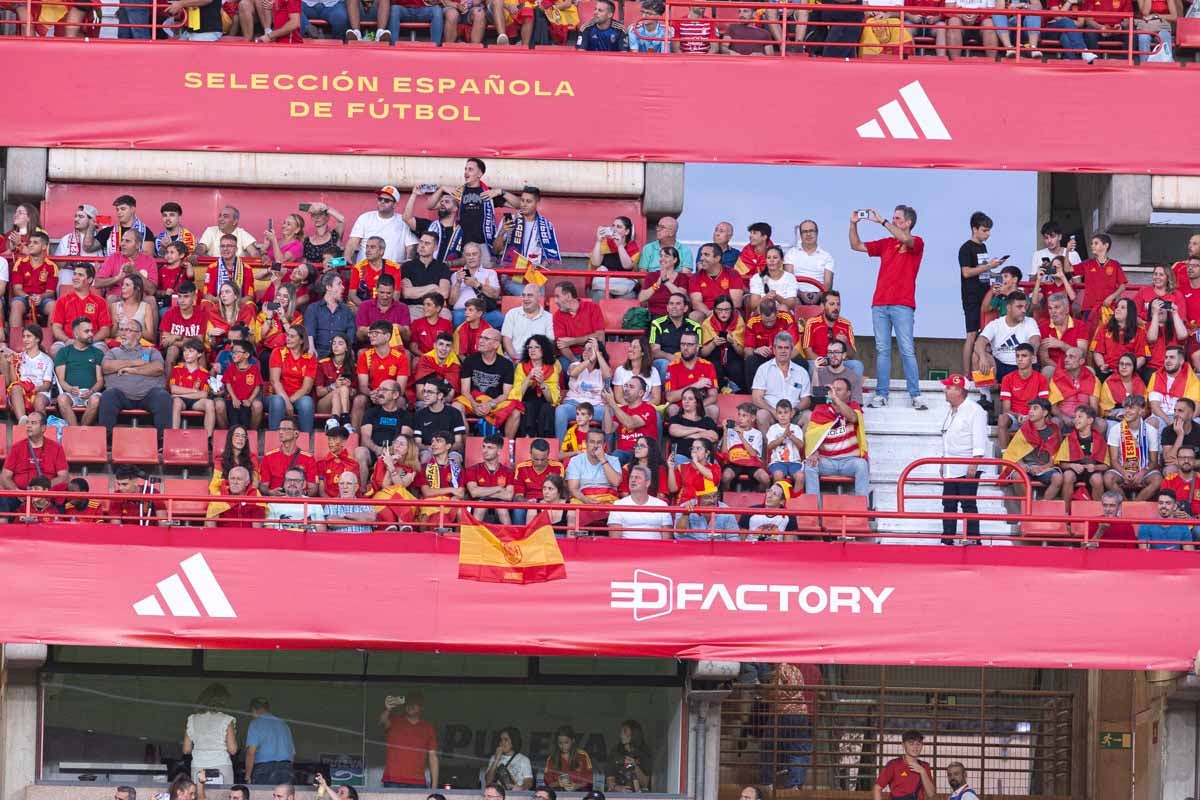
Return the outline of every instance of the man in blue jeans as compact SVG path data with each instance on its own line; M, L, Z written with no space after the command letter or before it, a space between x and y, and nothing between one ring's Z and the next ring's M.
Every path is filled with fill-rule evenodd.
M255 697L248 707L253 718L247 730L245 762L245 772L252 784L261 785L289 784L294 781L293 759L295 751L292 735L288 726L284 721L270 713L269 701L263 697Z
M893 331L897 339L907 388L914 409L927 411L928 407L920 395L919 373L914 344L915 289L924 249L923 239L910 233L917 220L917 213L910 205L895 206L892 220L884 220L874 208L853 211L850 218L849 241L852 249L881 259L872 305L872 318L876 349L876 390L868 407L879 408L887 405L890 385L891 352ZM884 238L865 242L860 238L857 225L864 221L880 224L888 235Z
M389 28L392 41L398 41L400 26L401 22L429 22L430 41L440 45L443 41L446 8L442 6L440 2L435 5L427 5L421 0L398 0L390 7ZM457 25L457 11L454 11L453 25Z
M133 0L129 2L122 0L119 5L117 16L118 21L121 25L117 34L119 39L151 39L151 20L152 0ZM138 27L124 27L127 25L133 25Z

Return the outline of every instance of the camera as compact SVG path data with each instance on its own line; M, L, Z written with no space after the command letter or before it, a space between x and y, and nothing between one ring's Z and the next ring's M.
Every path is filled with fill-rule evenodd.
M857 220L863 220L868 219L869 215L869 210L860 209L855 212Z
M1162 308L1165 312L1170 313L1173 309L1173 302L1169 301L1164 301L1162 304Z
M360 283L356 291L356 294L360 301L365 301L370 299L371 295L371 291L364 281Z

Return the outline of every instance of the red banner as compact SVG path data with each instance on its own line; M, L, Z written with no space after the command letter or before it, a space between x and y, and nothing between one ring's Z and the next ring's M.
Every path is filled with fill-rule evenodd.
M996 65L981 59L942 63L584 53L547 49L444 50L410 46L354 48L92 41L9 40L0 44L6 63L29 65L37 74L37 108L7 116L0 145L511 157L524 158L770 163L1187 174L1200 174L1200 153L1185 132L1200 129L1200 104L1180 101L1194 94L1196 80L1190 69L1123 66ZM6 81L0 92L2 108L27 108L27 89L21 81ZM1170 124L1140 124L1138 120L1161 120L1169 108ZM113 80L112 64L120 64L126 80Z
M0 609L0 642L94 645L235 648L368 648L510 653L515 640L526 654L638 656L888 664L934 664L1183 670L1190 667L1200 640L1200 619L1192 612L1200 587L1200 562L1193 553L1025 548L951 548L857 545L564 540L568 578L525 586L458 580L458 539L427 534L375 535L297 534L263 531L154 529L110 526L9 526L0 537Z

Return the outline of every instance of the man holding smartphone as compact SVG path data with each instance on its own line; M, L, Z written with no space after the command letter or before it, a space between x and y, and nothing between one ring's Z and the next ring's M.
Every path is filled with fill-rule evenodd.
M993 220L983 212L977 210L970 218L971 237L959 248L958 263L960 269L961 295L964 319L965 335L962 353L962 374L969 376L972 370L972 359L976 339L981 328L981 306L990 285L991 272L1003 264L1005 260L989 258L986 244L993 226Z

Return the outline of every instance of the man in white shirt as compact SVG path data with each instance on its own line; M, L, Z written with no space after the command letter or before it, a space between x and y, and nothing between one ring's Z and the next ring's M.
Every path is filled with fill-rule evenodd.
M967 380L963 375L953 374L943 380L944 393L950 409L942 426L942 457L946 459L977 459L986 456L989 444L986 411L967 396ZM961 482L946 480L943 484L943 512L947 514L957 513L960 507L963 514L978 514L976 481L980 475L980 467L965 463L942 464L941 471L942 479L970 478L970 481ZM943 519L943 544L954 545L958 524L957 519ZM979 520L967 520L965 544L979 544Z
M544 335L553 342L555 338L552 315L544 308L542 288L536 284L525 283L521 291L522 303L521 307L510 309L505 316L501 331L504 353L515 363L520 361L524 346L529 337L536 334Z
M949 0L946 5L947 27L947 42L950 58L958 58L965 54L962 48L964 41L964 35L970 36L972 32L963 28L978 27L981 41L986 53L994 52L998 45L998 40L991 12L996 6L996 0Z
M785 268L789 269L798 278L808 278L816 281L823 285L825 291L832 290L835 266L835 260L829 252L819 247L817 240L819 228L815 221L806 219L797 226L798 243L787 251L784 257ZM822 290L809 283L801 282L798 295L802 304L813 305L818 303Z
M264 527L290 531L324 531L325 510L320 503L314 502L306 505L300 502L267 503L266 519L270 521ZM290 468L285 473L283 483L284 494L288 499L299 500L305 498L306 478L304 471L299 468Z
M773 341L774 359L761 365L755 373L752 383L752 400L757 409L757 421L759 429L765 432L774 424L774 411L780 399L787 399L792 404L796 418L803 427L808 417L804 413L811 405L811 381L806 370L792 361L795 343L790 333L782 332L776 335Z
M1029 272L1030 276L1036 276L1039 270L1043 268L1044 261L1051 261L1056 257L1065 255L1071 267L1077 267L1081 262L1081 258L1076 249L1075 237L1071 237L1064 246L1062 242L1063 231L1056 221L1049 221L1041 227L1041 234L1045 247L1036 251L1033 255Z
M643 465L636 465L631 468L628 480L629 486L629 495L618 499L608 517L609 533L611 538L641 539L648 540L672 538L673 521L671 514L661 510L667 508L667 503L659 498L650 496L648 492L651 479L650 469ZM648 510L625 510L642 507Z
M364 256L359 253L361 244L371 237L379 237L385 242L384 257L399 264L413 257L417 238L404 222L401 214L396 214L396 206L400 198L400 191L394 186L388 185L377 191L377 210L362 213L356 220L345 243L343 254L348 264L358 263Z
M1144 420L1146 401L1142 396L1131 394L1125 398L1122 404L1122 420L1109 426L1106 441L1108 448L1110 469L1104 474L1104 486L1107 491L1136 492L1135 499L1139 501L1155 500L1163 479L1161 468L1161 442L1158 429Z
M223 235L231 235L237 238L238 249L237 256L244 258L255 258L260 255L254 236L240 226L240 210L230 205L225 205L219 212L216 225L210 226L204 231L197 243L193 258L193 264L196 258L202 256L220 256L220 241ZM150 242L153 246L153 236Z
M990 321L979 334L976 340L974 353L975 369L983 373L994 372L997 387L1006 375L1017 370L1016 349L1019 345L1029 343L1037 351L1041 343L1040 329L1036 322L1027 316L1028 301L1024 293L1018 291L1008 295L1006 315ZM985 395L990 396L990 390L984 389Z
M97 231L96 218L98 211L94 205L80 204L74 215L73 230L59 239L54 252L55 257L68 257L90 256L100 254L104 245L95 238ZM73 281L74 270L64 262L60 262L59 286L70 286Z

